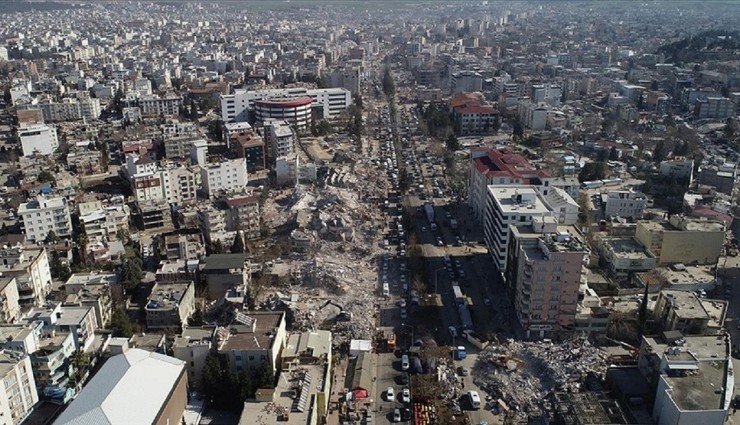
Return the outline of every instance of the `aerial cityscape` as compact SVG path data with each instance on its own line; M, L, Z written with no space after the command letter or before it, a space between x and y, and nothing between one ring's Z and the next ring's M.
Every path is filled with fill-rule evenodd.
M740 425L740 382L733 377L740 360L740 226L740 86L740 1L443 1L275 0L167 1L19 0L0 3L0 334L0 425L63 425L354 425L399 423L421 425L602 425L607 424Z

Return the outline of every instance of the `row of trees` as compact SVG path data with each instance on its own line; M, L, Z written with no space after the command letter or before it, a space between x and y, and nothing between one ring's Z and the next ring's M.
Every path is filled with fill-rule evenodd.
M244 370L235 375L231 370L228 365L221 361L217 355L211 353L206 360L202 377L202 386L204 394L210 405L218 409L230 410L238 412L242 410L244 401L253 398L258 388L275 388L275 373L267 360L249 376Z

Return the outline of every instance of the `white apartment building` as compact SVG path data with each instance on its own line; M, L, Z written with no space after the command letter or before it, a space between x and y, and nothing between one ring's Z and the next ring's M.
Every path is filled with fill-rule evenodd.
M227 230L227 217L228 211L225 209L218 208L212 204L207 205L199 208L197 214L199 228L204 237L207 242L212 243L218 240L225 244L230 244L233 240L236 232L232 230Z
M552 84L534 84L531 89L532 90L531 97L533 103L538 104L542 102L556 105L560 103L561 96L562 94L562 90L560 86Z
M179 110L181 103L181 98L174 95L170 95L163 97L155 95L146 95L139 98L139 106L141 110L142 116L147 117L170 116L176 116L179 114Z
M193 136L198 134L197 124L192 122L181 122L178 120L170 120L160 126L162 133L165 138L171 137L186 136Z
M11 351L2 350L0 354L0 379L2 383L0 387L0 417L3 423L12 425L21 424L31 412L34 406L39 400L36 384L32 371L30 357L26 354L21 355Z
M18 216L22 219L25 234L27 239L32 242L43 241L52 230L58 237L67 237L71 235L72 229L69 207L67 199L63 197L49 198L39 195L36 199L22 204L18 207Z
M120 230L129 230L130 209L126 204L103 207L80 216L80 221L83 225L85 229L85 233L90 241L117 239L116 233Z
M270 155L274 158L285 156L289 156L295 153L295 134L292 128L288 122L284 120L266 120L264 123L264 130L265 138L270 150Z
M180 204L196 200L197 192L200 186L200 168L187 166L172 166L168 168L158 168L151 172L145 172L137 174L132 177L132 188L137 202L154 201L166 201L170 204Z
M18 302L22 305L39 305L45 302L46 296L50 293L52 280L47 252L44 247L23 248L19 245L14 247L3 247L0 251L0 269L4 276L15 276L18 293Z
M729 98L716 96L714 97L706 97L706 99L697 99L697 100L694 106L694 116L698 119L707 119L711 118L716 119L720 119L736 115L735 112L735 105Z
M201 180L203 189L208 197L213 198L222 193L244 193L247 183L247 166L245 158L238 158L234 159L221 159L219 162L206 164L201 169Z
M638 219L642 217L648 201L645 195L641 192L627 191L611 191L606 194L605 213L607 217L618 217Z
M60 102L54 102L48 101L39 103L38 107L42 112L45 122L49 122L72 121L84 119L88 121L96 120L100 117L101 109L99 98L84 98L80 99L72 98L65 98Z
M250 91L244 89L237 89L234 94L220 96L221 104L222 118L223 122L240 122L249 121L250 115L254 108L254 101L281 98L295 98L310 97L313 101L312 108L320 109L324 118L334 118L347 109L352 103L352 93L344 88L312 89L298 87L294 88L274 89Z
M133 176L145 173L154 173L158 167L157 163L153 160L149 154L140 155L135 153L131 153L126 155L125 173L127 178L131 179Z
M548 108L546 104L542 103L534 103L527 99L520 101L518 109L519 119L525 127L534 130L544 130L546 126L548 114Z
M521 186L515 187L503 185L490 185L488 189L488 199L484 222L484 238L489 252L500 273L505 272L507 265L507 253L509 248L510 236L509 224L515 224L520 225L531 224L534 217L555 217L549 206L535 186Z
M59 145L56 128L52 126L48 126L43 124L34 124L29 126L21 127L18 131L18 136L22 145L23 156L29 156L36 154L48 155L55 152Z
M362 80L360 69L359 67L346 67L333 70L330 75L330 83L331 87L348 89L352 95L358 94L360 91L360 87Z

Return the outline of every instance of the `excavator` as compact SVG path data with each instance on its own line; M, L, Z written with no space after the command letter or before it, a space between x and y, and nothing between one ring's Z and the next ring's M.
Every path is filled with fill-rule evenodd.
M328 306L328 305L332 305L339 309L339 313L335 317L334 319L340 321L348 321L352 320L352 313L345 311L344 307L334 301L330 299L325 302L320 308L320 310Z

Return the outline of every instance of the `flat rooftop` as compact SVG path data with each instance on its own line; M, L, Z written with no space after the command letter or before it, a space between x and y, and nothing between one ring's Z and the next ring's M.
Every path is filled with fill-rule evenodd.
M275 339L275 331L280 325L283 320L284 312L249 312L245 315L254 320L252 326L241 324L236 322L229 327L230 333L228 338L219 349L219 351L232 351L263 349L270 349Z
M708 315L698 298L694 293L685 291L671 290L664 290L662 293L665 297L673 302L673 309L677 317L681 319L707 319Z
M601 239L603 244L607 246L614 254L616 256L624 258L636 259L653 258L653 255L649 253L635 237L606 237Z
M277 423L289 425L305 425L309 423L309 419L312 415L317 403L317 393L328 389L323 388L325 365L305 365L287 372L282 372L272 398L272 402L246 402L238 425L272 425ZM288 420L278 421L278 415L281 411L289 414ZM296 387L300 392L296 395Z
M532 186L517 187L492 185L488 187L489 192L494 196L504 214L541 215L550 212L550 208L536 189Z
M156 310L161 309L165 310L174 308L179 304L188 289L192 284L192 282L187 282L185 283L156 283L148 300L146 307L147 310Z
M698 370L689 372L675 376L662 376L670 387L669 394L681 410L720 410L724 408L725 391L723 385L726 374L726 361L714 360L698 362Z

